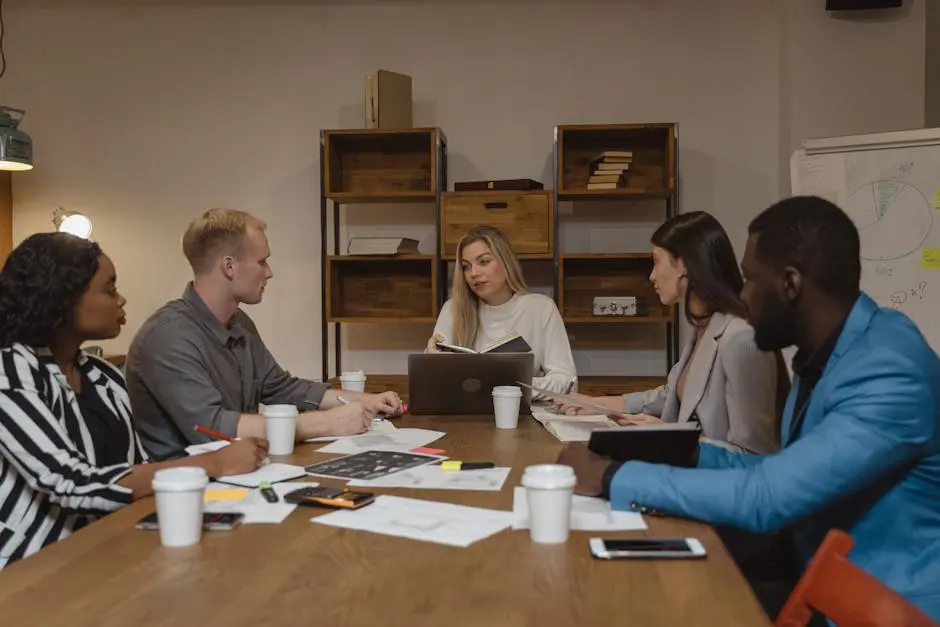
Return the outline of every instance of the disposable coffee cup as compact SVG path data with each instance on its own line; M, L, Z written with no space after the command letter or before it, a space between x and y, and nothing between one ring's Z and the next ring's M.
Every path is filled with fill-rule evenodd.
M266 405L262 411L265 423L265 431L269 446L268 455L289 455L294 451L296 423L298 410L295 405L288 404Z
M494 406L494 414L497 429L513 429L517 428L522 394L521 388L517 386L495 386L492 391Z
M574 471L570 466L556 464L541 464L527 467L522 478L522 484L525 488L529 515L529 528L532 541L542 544L561 544L567 541L569 535L573 490L577 480Z
M352 371L348 372L343 372L340 377L341 389L356 392L364 392L365 390L366 374L362 371Z
M204 507L204 493L209 480L204 469L197 467L176 467L156 471L151 482L155 495L159 534L162 545L168 547L185 547L199 543L202 533L202 522Z

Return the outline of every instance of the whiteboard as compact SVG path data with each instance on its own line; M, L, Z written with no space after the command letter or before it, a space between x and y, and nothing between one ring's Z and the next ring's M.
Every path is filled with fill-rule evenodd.
M940 192L940 128L807 140L791 157L791 187L794 195L819 195L839 205L852 219L859 230L862 261L861 288L880 305L901 311L912 319L935 351L940 351Z

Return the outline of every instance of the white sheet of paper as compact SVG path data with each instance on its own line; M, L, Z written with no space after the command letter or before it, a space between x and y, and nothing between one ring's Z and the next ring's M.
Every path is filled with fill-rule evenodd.
M280 524L296 509L297 505L284 502L283 497L288 493L301 488L318 486L319 482L291 482L275 484L272 487L282 499L276 503L269 503L264 499L259 490L252 490L241 501L213 501L205 503L205 512L216 513L240 512L246 515L241 524ZM231 487L214 481L207 489Z
M644 530L648 528L640 513L632 512L615 511L611 509L609 502L603 499L578 495L573 495L572 499L571 522L571 529L582 531L605 531ZM516 486L514 490L513 511L514 516L513 529L528 529L529 525L528 503L526 497L526 488Z
M389 433L397 430L397 427L388 419L374 422L367 434ZM321 436L323 437L318 437L306 439L305 442L331 442L341 439L345 436Z
M217 482L253 488L259 486L264 480L273 484L306 476L305 467L278 462L274 462L263 466L253 472L244 474L219 477Z
M369 505L357 510L342 510L310 519L313 523L355 530L359 530L459 547L466 547L510 527L515 519L512 512L471 507L453 504L385 495L380 495Z
M512 468L506 467L461 471L445 471L438 465L428 465L400 471L373 480L350 480L346 487L420 488L427 489L488 491L500 491Z
M319 449L318 453L343 454L353 454L371 450L407 452L417 447L423 447L445 436L445 432L414 428L402 428L386 433L366 433L339 439L332 443Z

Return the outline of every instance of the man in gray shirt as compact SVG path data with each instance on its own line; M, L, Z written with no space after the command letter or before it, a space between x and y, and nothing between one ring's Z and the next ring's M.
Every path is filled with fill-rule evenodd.
M328 435L351 435L367 430L374 414L400 415L402 403L395 393L365 394L343 391L341 396L325 384L297 378L282 369L265 346L252 321L238 306L261 302L265 284L274 275L268 263L269 251L264 222L244 212L226 209L210 209L190 225L183 237L183 251L194 271L194 280L188 284L182 297L162 306L144 323L132 342L126 360L126 378L137 431L152 457L163 458L182 454L187 445L209 441L208 437L194 429L198 424L231 437L265 437L264 419L258 414L260 404L293 404L302 412L297 419L297 440Z

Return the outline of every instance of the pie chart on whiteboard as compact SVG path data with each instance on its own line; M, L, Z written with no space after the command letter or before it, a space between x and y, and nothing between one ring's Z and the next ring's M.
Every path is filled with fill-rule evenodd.
M926 197L914 186L899 181L875 181L855 189L847 198L844 208L859 230L861 245L861 256L863 260L879 262L898 260L917 253L932 229L934 217L932 208Z

